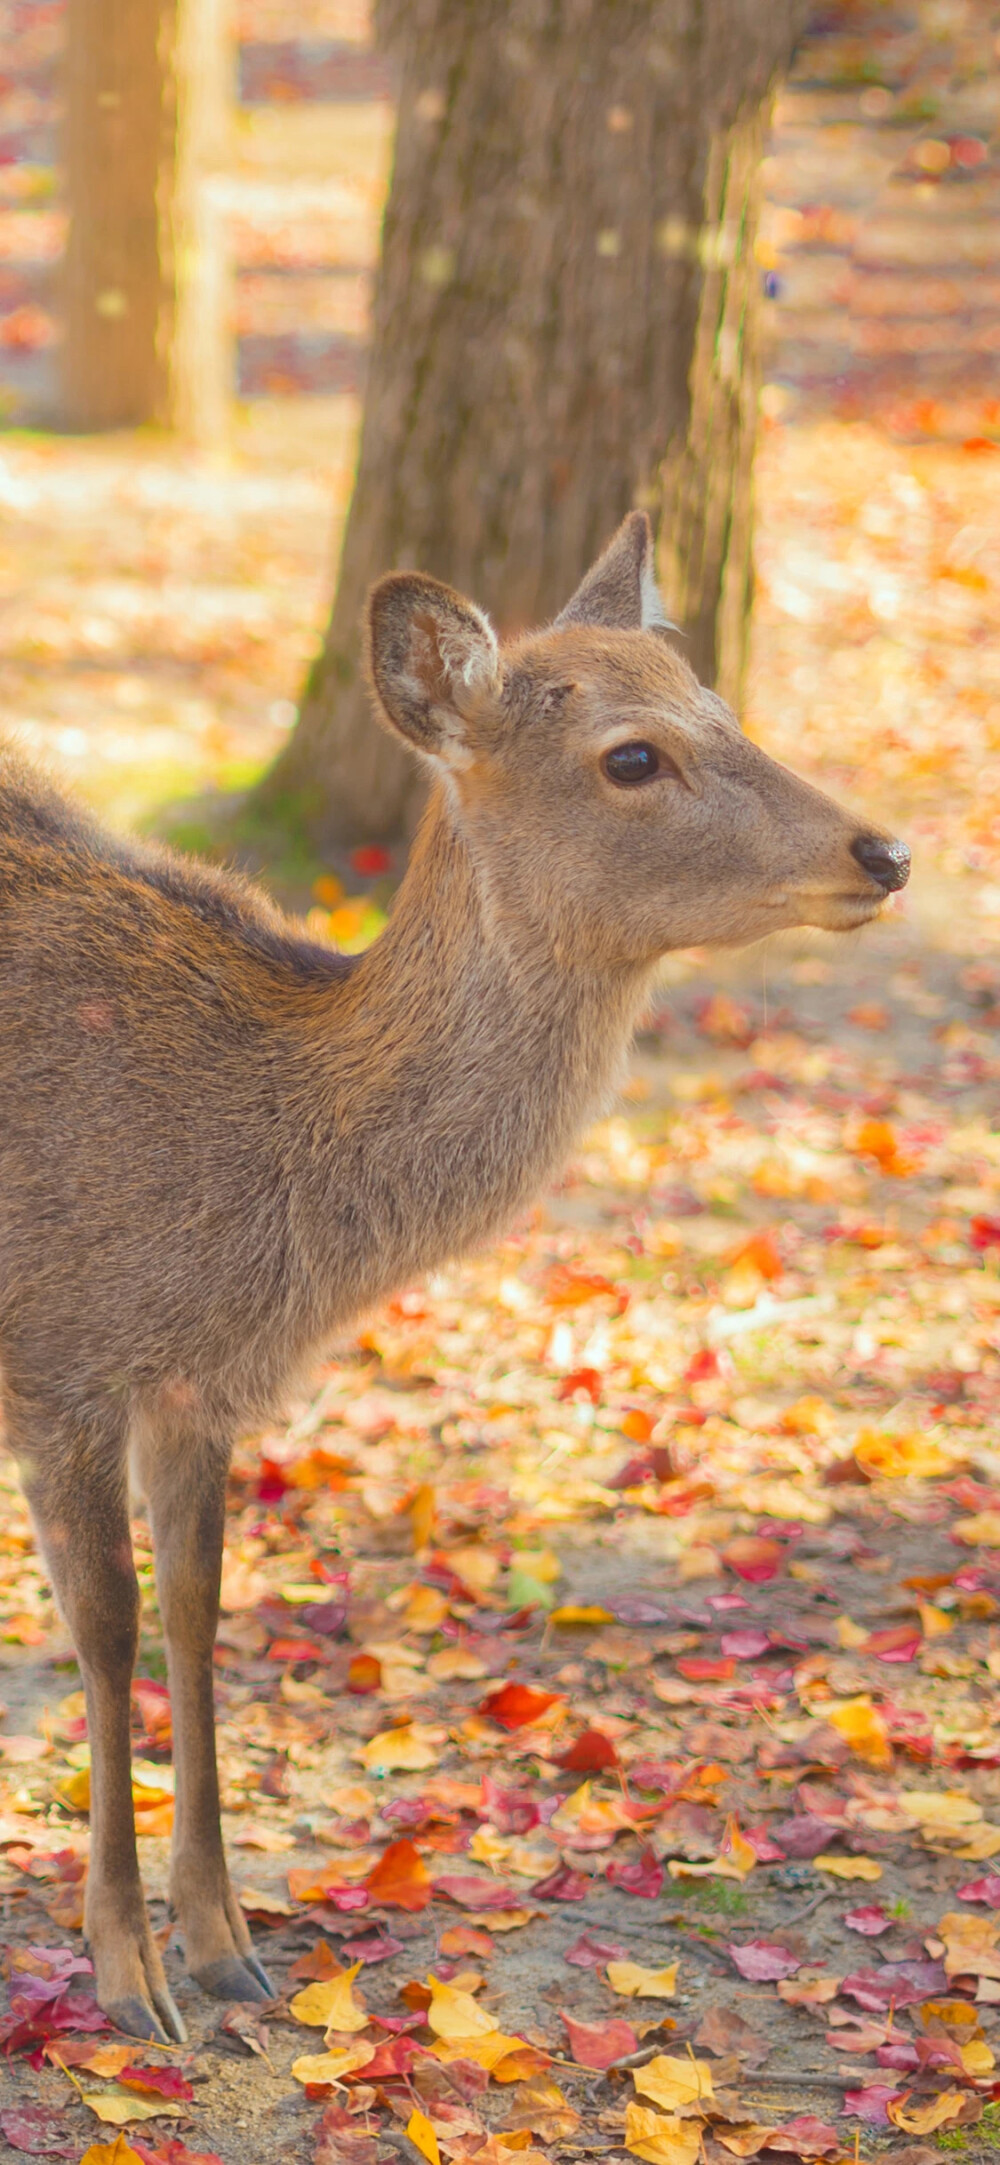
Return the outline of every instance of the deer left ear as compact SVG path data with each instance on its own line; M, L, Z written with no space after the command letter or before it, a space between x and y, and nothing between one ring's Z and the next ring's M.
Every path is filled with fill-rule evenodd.
M555 630L581 624L597 628L637 630L675 629L666 614L655 579L655 547L649 515L639 510L630 513L555 621Z
M475 605L431 576L398 572L382 579L372 590L368 604L367 637L368 674L381 718L417 751L454 767L466 764L502 681L498 644L488 619Z

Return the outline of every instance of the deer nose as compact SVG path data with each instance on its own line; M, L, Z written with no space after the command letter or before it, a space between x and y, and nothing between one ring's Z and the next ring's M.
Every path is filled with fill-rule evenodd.
M863 833L855 839L851 846L851 853L870 878L887 892L900 889L906 884L910 874L911 858L909 849L903 842Z

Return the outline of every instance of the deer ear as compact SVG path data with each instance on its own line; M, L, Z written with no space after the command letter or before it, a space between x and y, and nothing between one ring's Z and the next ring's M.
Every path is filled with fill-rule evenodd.
M648 514L639 510L629 513L601 556L597 560L554 622L557 630L574 625L633 630L676 629L667 617L656 582L654 538Z
M449 587L426 575L396 572L379 581L370 594L367 612L367 662L369 678L384 719L418 751L456 766L466 763L476 731L477 717L487 699L500 688L500 666L497 639L485 614Z

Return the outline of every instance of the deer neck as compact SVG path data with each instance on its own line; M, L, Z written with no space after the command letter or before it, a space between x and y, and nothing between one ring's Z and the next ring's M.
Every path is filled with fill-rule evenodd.
M322 1157L328 1176L324 1223L332 1232L338 1279L346 1267L355 1311L420 1273L482 1243L504 1226L560 1162L586 1119L602 1105L616 1080L649 979L649 970L587 974L562 967L538 931L506 915L498 924L470 849L442 796L428 810L386 932L363 956L346 991L342 1022L325 1047L327 1126Z

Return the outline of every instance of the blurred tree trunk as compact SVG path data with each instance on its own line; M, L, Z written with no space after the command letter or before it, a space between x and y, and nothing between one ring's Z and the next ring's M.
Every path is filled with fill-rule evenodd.
M63 159L70 218L63 282L60 421L69 428L94 431L164 417L173 286L169 217L173 169L175 127L173 63L176 0L69 0L64 83Z
M306 685L296 730L258 793L264 811L304 828L318 844L404 833L424 788L413 764L371 720L359 668L359 620L368 583L390 567L421 567L475 596L506 632L554 615L628 508L645 504L662 530L661 566L668 609L687 630L694 666L733 698L739 690L750 589L751 473L757 397L754 248L761 149L773 80L787 66L805 7L797 0L479 0L410 0L400 9L392 1L391 37L403 66L395 171L387 210L357 479L326 643Z

